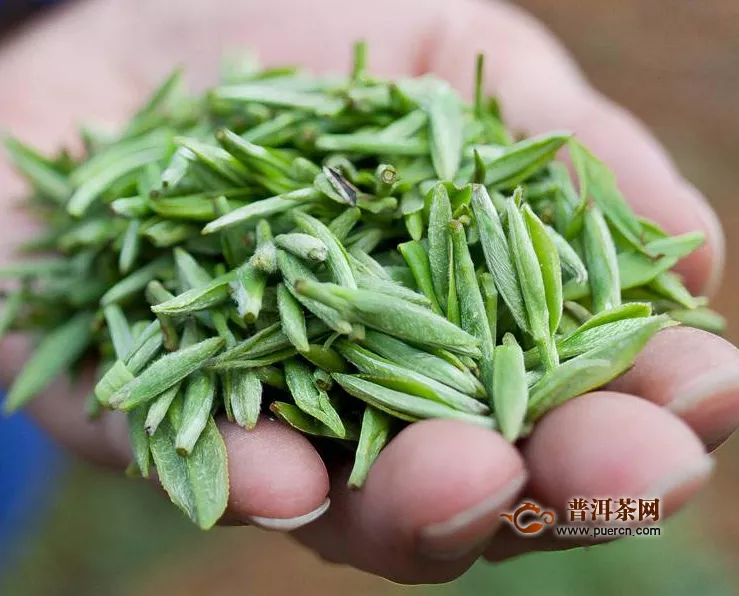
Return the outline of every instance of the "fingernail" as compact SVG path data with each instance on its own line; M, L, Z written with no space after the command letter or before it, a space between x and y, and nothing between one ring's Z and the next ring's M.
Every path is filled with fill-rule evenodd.
M700 405L704 405L708 399L735 391L739 392L739 368L733 367L727 369L708 373L699 377L673 399L667 406L673 412L681 414L691 411Z
M690 418L691 425L699 430L704 442L711 443L727 436L739 425L739 368L733 367L709 373L699 377L667 404L668 409L684 418Z
M647 498L651 499L655 498L668 499L671 507L678 508L713 471L715 464L714 460L709 454L705 454L677 470L670 473L659 480L642 494Z
M302 527L314 521L323 515L329 508L331 499L327 498L318 508L306 514L290 518L274 518L255 516L251 516L247 518L248 524L267 530L281 532L290 532Z
M425 526L420 530L418 547L421 554L433 559L446 560L454 560L459 559L472 552L488 539L491 533L500 522L500 514L512 501L523 487L527 478L525 473L521 473L495 493L473 506L443 521Z

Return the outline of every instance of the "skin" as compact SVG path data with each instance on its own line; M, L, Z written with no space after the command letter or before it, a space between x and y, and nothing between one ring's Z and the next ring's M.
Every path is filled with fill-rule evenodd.
M501 526L499 515L527 496L561 512L572 497L663 495L663 517L679 509L705 482L711 471L706 451L726 438L739 419L739 353L724 340L699 331L677 327L655 337L629 373L606 390L577 398L546 416L519 450L494 433L452 421L427 421L409 426L382 452L362 492L345 490L346 462L324 461L305 438L266 418L251 434L221 421L230 457L232 492L227 518L230 523L254 523L253 516L284 519L315 511L330 493L331 508L316 521L295 531L293 536L327 560L353 566L404 583L446 582L460 575L480 556L500 560L530 551L572 547L572 542L544 538L522 539ZM163 0L100 0L76 3L20 32L0 49L0 128L50 151L63 142L74 143L74 125L85 120L121 122L154 85L176 64L186 64L195 88L212 83L222 49L246 46L257 49L267 64L297 62L318 70L345 71L350 61L350 43L358 38L368 39L372 71L388 76L436 72L470 96L475 53L487 53L487 87L499 96L510 126L530 134L570 128L614 169L627 198L639 213L656 220L673 234L701 228L707 235L707 245L678 265L692 291L711 293L720 278L724 255L723 237L715 215L699 192L681 177L659 144L634 117L591 89L560 44L534 19L512 6L468 0L383 0L348 4L340 0L247 2L214 0L179 3L176 12ZM130 460L123 418L109 414L92 424L83 415L82 400L90 379L75 384L58 383L30 406L35 417L60 443L91 461L120 468ZM11 260L13 247L33 233L33 224L8 206L24 189L5 161L0 161L0 200L5 203L0 222L0 259ZM24 338L13 338L3 348L0 377L7 384L29 354ZM462 512L470 509L478 514L467 519Z

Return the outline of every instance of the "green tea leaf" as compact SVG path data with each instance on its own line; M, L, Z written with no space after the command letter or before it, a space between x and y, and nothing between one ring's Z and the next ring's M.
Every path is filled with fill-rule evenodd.
M695 298L683 284L679 276L668 271L658 275L650 282L649 287L662 296L688 309L696 309L700 304L700 300Z
M628 335L641 328L654 326L656 322L660 322L662 329L676 324L665 315L657 316L627 318L602 323L594 327L581 326L568 336L557 342L557 349L561 359L567 359L578 356L595 349L606 345L623 336ZM530 351L526 353L526 363L529 367L538 365L539 357L535 352Z
M344 438L346 433L344 425L340 417L332 405L326 393L318 389L313 382L312 375L309 368L303 363L296 359L285 361L285 378L291 394L296 404L301 410L320 421L328 427L340 438Z
M49 197L57 203L62 204L72 195L73 189L66 177L55 168L52 163L34 150L17 139L7 136L4 140L4 146L14 166L34 188L44 195Z
M150 128L154 123L159 124L162 120L162 114L183 95L183 88L184 72L180 67L173 71L155 91L151 95L148 100L133 116L127 127L126 136L133 136Z
M291 347L286 349L273 352L263 356L249 359L244 359L221 361L211 361L207 363L207 368L218 371L240 370L261 368L286 361L296 355L298 351Z
M559 367L538 378L531 388L530 393L530 404L527 415L528 419L534 421L542 416L548 411L570 399L578 396L588 391L593 390L618 376L620 367L613 364L608 359L589 359L584 358L570 360Z
M216 134L216 138L222 147L242 163L252 169L256 170L269 177L289 176L292 164L292 158L282 154L276 150L267 148L246 140L228 129L221 129Z
M593 303L593 312L596 313L616 307L621 304L621 282L619 274L619 263L616 256L616 250L610 232L603 216L597 206L586 211L583 238L588 276Z
M701 231L694 232L689 232L679 236L661 238L653 240L647 243L645 247L649 254L677 258L684 258L705 244L705 233Z
M399 338L425 345L441 347L474 357L479 357L480 353L477 340L453 324L423 307L375 292L360 289L354 290L326 283L321 284L308 280L299 280L296 284L295 289L299 295L313 299L339 311L349 319Z
M11 413L21 408L37 394L43 390L59 375L85 353L92 338L92 328L93 314L86 312L81 312L44 337L29 360L15 379L7 395L3 405L4 412Z
M350 288L357 288L353 272L346 249L343 246L333 234L328 227L312 216L300 212L296 212L294 217L299 227L308 234L314 236L324 245L327 250L327 264L333 280L340 285Z
M414 240L397 245L398 249L408 265L418 288L429 301L432 309L436 314L443 315L443 311L439 305L434 288L428 255L420 242Z
M316 149L327 152L342 152L366 155L411 156L426 156L429 151L429 146L426 141L419 139L396 139L384 138L378 135L357 133L355 134L326 134L319 136L316 140Z
M308 415L295 405L279 401L275 401L270 404L270 411L282 421L300 432L311 436L335 439L352 440L357 440L346 433L341 437L325 424L314 418Z
M254 267L253 263L250 261L237 269L235 273L235 278L229 283L231 295L237 307L239 316L247 323L254 322L259 316L262 306L264 294L267 282L267 275L262 271Z
M320 198L321 193L312 187L308 187L292 191L269 198L253 202L236 209L206 225L202 230L202 234L211 234L230 227L249 223L259 219L269 217L288 211L305 203L309 203Z
M262 400L262 384L257 370L247 370L245 371L232 371L226 374L228 381L224 380L224 400L228 402L235 422L247 430L253 429L256 425L260 412Z
M377 133L377 136L385 140L407 139L416 136L419 131L427 124L428 118L427 113L420 109L416 109L396 120Z
M307 350L300 353L304 358L316 366L329 372L346 372L348 367L346 362L339 353L330 346L319 344L310 344Z
M508 147L497 149L491 155L481 146L476 148L485 166L486 175L485 180L485 186L499 186L512 187L528 178L547 165L554 157L561 147L571 139L571 133L564 133L556 132L521 141Z
M511 249L511 253L521 288L531 333L539 348L546 368L550 369L556 366L558 358L553 346L552 334L550 330L550 318L542 272L542 268L540 264L525 222L516 204L515 198L509 201L507 206L508 224L508 239ZM518 189L517 194L521 195Z
M284 284L279 284L277 289L278 307L283 330L285 334L298 351L304 352L308 350L309 344L306 327L305 317L301 307L298 302L289 291Z
M139 255L141 245L139 233L141 225L140 220L132 220L129 224L124 235L121 250L119 254L119 270L121 274L126 275L130 273Z
M328 250L325 244L319 239L307 234L297 233L279 234L274 240L276 247L280 248L294 255L307 261L319 263L325 261L328 257Z
M170 300L155 305L150 308L155 314L174 315L180 315L187 314L202 310L210 309L227 301L230 296L230 284L233 283L238 274L234 273L229 273L213 280L205 285L196 287L176 296Z
M643 244L641 240L641 227L638 219L617 187L615 176L605 165L581 144L574 139L569 142L568 147L574 163L578 169L578 177L580 182L583 199L587 196L592 197L605 217L633 247L640 251L644 251Z
M486 397L484 388L474 375L465 368L460 369L447 361L435 355L410 345L389 335L372 330L368 330L362 344L373 352L402 367L427 376L468 395L479 397Z
M214 99L231 101L237 103L253 103L312 111L320 115L329 116L337 114L343 107L343 101L329 96L323 93L292 90L285 88L279 88L259 82L250 82L242 84L218 87L211 92Z
M32 260L19 261L0 266L0 279L4 279L51 276L69 271L70 267L70 262L60 259L51 257Z
M151 364L142 374L111 396L110 402L113 407L125 410L130 410L142 403L149 401L197 370L210 358L220 350L224 343L221 338L209 338L191 346L163 356Z
M631 302L601 312L587 318L577 330L580 332L609 323L627 319L649 317L652 313L652 308L649 303Z
M309 298L297 292L294 286L301 280L316 280L315 275L297 259L280 249L277 253L277 259L286 287L303 306L336 332L349 335L353 331L353 327L342 314L335 309L320 302Z
M364 401L369 405L393 415L397 412L408 417L412 420L416 419L439 418L456 420L473 423L488 428L495 428L495 422L492 418L460 411L445 405L433 401L390 389L368 379L380 380L375 377L369 376L362 376L333 373L333 378L349 394Z
M124 176L150 163L161 159L167 154L167 147L158 146L145 148L139 151L124 155L108 164L106 168L100 170L94 175L90 177L74 191L67 204L67 209L70 214L76 217L81 217L96 200L109 189L112 184ZM87 165L93 164L91 160Z
M105 306L122 302L132 297L145 288L149 282L161 275L162 273L171 268L172 262L169 256L162 256L146 265L133 272L114 285L110 287L100 300L101 306Z
M127 413L129 434L129 439L133 453L135 462L142 477L149 478L151 457L150 453L149 438L144 427L147 410L146 406L141 406Z
M245 358L256 358L291 347L292 343L279 322L278 322L256 333L242 342L228 349L212 360L214 364ZM328 335L330 328L319 319L311 318L306 321L306 333L309 340L314 340L322 336Z
M361 211L355 207L351 207L346 209L329 223L328 228L339 242L345 241L350 232L359 221L361 217Z
M215 397L215 375L196 371L190 377L185 388L182 414L180 423L175 440L176 452L182 456L189 456L208 422Z
M149 436L153 435L157 430L160 424L165 417L172 403L179 393L181 386L180 384L175 384L153 400L149 406L144 424L144 429Z
M704 330L716 334L721 334L725 331L727 323L725 318L718 313L707 308L697 308L688 310L673 310L669 312L670 317L684 325Z
M349 253L350 261L355 272L364 277L372 277L379 280L394 282L388 271L381 264L368 254L359 248L353 247ZM407 285L402 287L407 290ZM427 301L425 297L422 298Z
M430 130L430 151L433 165L440 180L451 180L455 177L461 161L463 141L462 108L458 97L448 85L439 85L426 107L428 113Z
M519 281L511 252L499 216L485 187L481 185L473 185L472 200L472 205L480 235L480 240L488 270L494 278L496 287L519 327L526 331L530 330L528 317Z
M384 380L380 384L396 388L402 386L404 392L426 398L446 405L461 411L479 414L486 414L490 409L482 403L460 392L421 373L403 367L376 355L361 347L346 341L340 341L337 346L341 354L361 372Z
M94 392L98 403L107 407L110 405L110 398L113 394L135 378L133 373L122 360L116 360L105 372L95 385Z
M152 211L151 201L146 197L134 196L136 197L126 197L113 200L109 205L115 214L131 219L142 218L151 215Z
M573 279L575 283L582 285L586 284L588 280L588 275L587 268L578 254L569 242L552 228L546 225L546 229L556 249L563 273L564 271Z
M242 186L250 180L250 174L247 168L232 155L220 147L212 146L193 138L177 137L174 142L179 146L188 150L193 157L213 174L236 186Z
M528 403L528 388L524 363L523 352L511 334L504 336L503 344L495 347L495 365L493 377L492 393L496 416L502 435L510 442L515 442L521 433Z
M122 359L129 353L133 345L133 338L131 334L129 325L124 312L118 305L113 304L104 308L103 312L117 358Z
M381 451L389 440L392 420L387 414L370 406L366 406L363 414L359 442L356 450L354 463L348 481L348 487L356 489L361 488L369 474L369 470Z
M14 324L22 310L26 296L26 291L22 288L12 292L7 296L3 305L3 309L0 315L0 340L4 337Z
M129 352L123 360L132 374L136 374L142 370L152 359L159 351L163 342L163 337L160 320L156 320L148 325L134 340Z
M431 301L425 296L407 288L402 285L391 280L381 279L371 276L359 274L357 277L359 288L384 294L388 296L393 296L406 301L425 307L431 307Z
M561 267L557 248L546 227L529 206L524 204L522 212L531 240L532 245L540 267L549 317L549 331L553 335L559 326L563 307L563 297Z
M437 301L446 312L449 293L450 269L450 243L449 224L452 218L452 212L450 200L446 189L442 184L438 184L430 191L430 207L428 233L428 257L433 285Z
M493 398L493 380L495 337L489 323L486 310L481 291L479 287L474 265L468 248L464 229L459 221L455 220L450 224L451 235L453 248L454 270L460 309L461 328L478 340L481 352L479 363L482 381L489 398Z
M229 486L226 447L212 417L208 421L202 434L189 457L184 458L177 453L174 442L175 432L169 421L165 419L150 439L151 451L159 480L172 501L194 522L203 529L209 529L218 521L225 511L228 500Z
M573 359L566 362L543 376L531 389L527 417L532 420L536 420L550 409L572 398L604 385L623 373L632 365L635 358L655 333L664 327L666 317L654 317L652 321L638 326L630 332L618 335Z

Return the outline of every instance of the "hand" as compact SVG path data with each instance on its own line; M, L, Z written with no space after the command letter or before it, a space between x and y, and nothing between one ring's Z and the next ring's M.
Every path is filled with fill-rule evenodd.
M662 515L676 511L705 481L712 468L707 450L724 440L739 421L739 354L728 342L696 330L677 328L658 334L630 372L606 390L578 398L546 416L520 450L488 431L448 421L429 421L408 426L383 452L362 491L351 493L344 488L345 462L323 462L308 440L271 420L263 420L250 434L226 422L220 423L229 451L232 488L228 521L293 532L296 538L326 558L406 583L447 581L464 572L481 554L494 561L528 551L568 547L570 542L551 539L521 539L499 528L500 514L525 496L562 510L572 496L663 497ZM487 84L500 98L510 126L531 134L557 129L571 129L615 170L622 189L638 212L659 222L673 234L701 228L707 235L708 245L679 265L691 290L709 292L715 287L723 265L723 240L717 218L702 196L679 175L655 139L633 117L591 89L560 45L538 23L512 6L472 1L383 0L349 3L340 0L247 2L216 0L169 3L159 0L102 0L72 5L6 44L0 53L0 127L49 150L74 136L74 123L105 118L120 122L171 67L183 63L200 86L213 80L223 48L255 47L269 64L291 62L322 70L347 70L352 40L367 38L373 72L389 76L435 72L469 93L472 89L474 57L479 50L487 53ZM123 467L130 457L123 418L110 412L94 423L84 419L81 402L85 387L60 382L32 405L33 414L51 434L89 460ZM12 247L31 233L32 226L8 206L21 189L5 163L1 164L3 258L10 259ZM5 346L0 371L8 382L28 355L24 340L15 338Z

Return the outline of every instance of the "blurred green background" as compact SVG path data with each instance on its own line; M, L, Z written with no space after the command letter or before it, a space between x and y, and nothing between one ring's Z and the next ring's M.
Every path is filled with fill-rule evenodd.
M246 528L224 528L202 535L147 486L72 462L47 510L37 511L26 535L14 545L14 561L0 577L0 594L9 596L178 595L294 594L390 595L408 593L436 595L537 594L555 595L718 595L739 593L739 515L735 510L739 457L739 441L731 440L719 450L716 479L692 505L665 525L661 538L635 539L567 552L532 555L499 565L479 564L457 582L442 587L405 588L347 569L329 566L282 537ZM730 0L622 0L618 3L592 0L520 0L523 5L548 24L573 52L595 85L648 123L670 150L685 174L710 197L729 231L739 224L739 210L735 196L739 181L736 159L739 155L739 4ZM733 321L727 337L736 343L739 339L739 305L735 299L739 286L739 236L728 234L727 277L715 306Z

